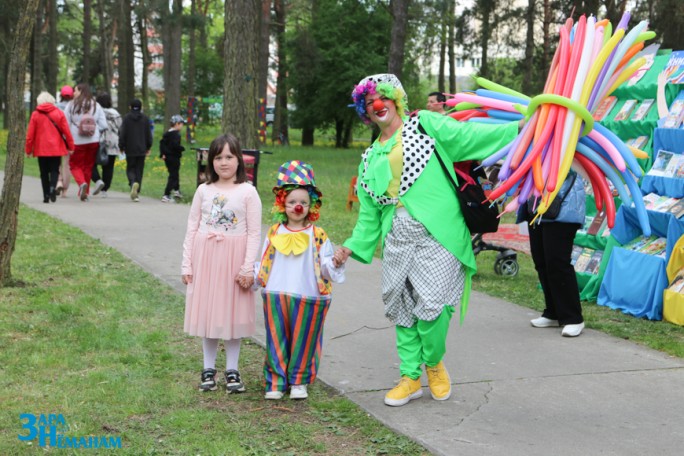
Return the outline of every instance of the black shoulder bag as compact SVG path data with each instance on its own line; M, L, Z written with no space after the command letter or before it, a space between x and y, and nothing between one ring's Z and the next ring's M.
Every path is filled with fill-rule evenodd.
M482 169L475 170L476 162L470 163L468 173L455 170L458 183L454 181L449 172L439 153L435 150L433 153L437 156L440 165L455 189L466 225L471 233L482 233L497 232L499 224L499 211L497 205L488 201L483 189L477 178L486 178Z

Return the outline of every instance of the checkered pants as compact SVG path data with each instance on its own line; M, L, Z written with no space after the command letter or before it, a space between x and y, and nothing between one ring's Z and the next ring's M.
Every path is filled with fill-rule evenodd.
M386 237L383 255L383 270L382 291L386 317L396 325L410 327L418 320L433 321L441 314L444 306L457 306L463 293L465 281L465 272L463 266L452 254L433 238L422 224L409 216L394 215L392 227Z

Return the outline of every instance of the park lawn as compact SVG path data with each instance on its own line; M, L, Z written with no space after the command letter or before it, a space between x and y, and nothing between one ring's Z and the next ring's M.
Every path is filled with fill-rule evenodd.
M19 230L12 266L14 284L0 289L0 399L0 455L36 453L38 442L19 442L18 435L28 435L19 414L62 414L70 428L67 437L120 437L123 449L116 454L328 455L428 454L426 450L403 436L395 434L331 388L316 382L307 401L263 401L262 371L263 348L247 340L243 345L241 363L247 393L228 396L222 391L203 393L197 391L201 364L201 342L182 333L184 297L97 240L38 211L22 206L19 215Z

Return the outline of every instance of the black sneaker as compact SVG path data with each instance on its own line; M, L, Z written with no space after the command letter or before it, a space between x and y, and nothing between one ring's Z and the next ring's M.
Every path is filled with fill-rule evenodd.
M240 373L236 370L225 370L226 387L226 391L228 394L235 393L240 393L245 391L245 387L241 380Z
M211 391L215 391L217 388L217 384L215 380L216 373L217 373L216 369L209 368L202 371L201 378L201 383L199 387L199 391L205 391L203 392Z

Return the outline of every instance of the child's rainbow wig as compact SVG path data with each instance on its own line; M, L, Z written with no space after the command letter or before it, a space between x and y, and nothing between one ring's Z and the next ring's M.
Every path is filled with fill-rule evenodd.
M377 75L368 76L361 80L355 87L351 94L354 106L357 113L363 122L368 125L371 121L367 114L366 107L366 95L378 93L383 96L394 101L398 113L403 117L407 115L408 111L408 103L407 96L399 79L394 74L375 74Z
M307 216L307 220L312 223L318 220L320 216L320 209L322 205L322 194L316 187L310 186L288 185L274 188L273 191L275 195L275 201L271 211L276 222L283 223L287 222L286 208L285 204L287 196L295 189L304 189L308 191L310 200L309 210Z

